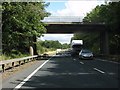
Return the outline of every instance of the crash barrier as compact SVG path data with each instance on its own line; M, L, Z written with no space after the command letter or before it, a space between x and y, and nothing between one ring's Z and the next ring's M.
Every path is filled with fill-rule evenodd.
M43 55L38 55L38 59L37 57L38 60L43 60L41 59L45 60L50 58L51 56L47 54L41 54Z
M4 72L6 68L4 67L8 65L6 64L10 64L12 69L13 68L15 67L15 62L16 62L18 66L19 66L28 62L33 61L37 59L38 55L33 55L35 56L31 56L20 58L12 59L8 60L4 60L0 62L0 66L2 66L2 72Z

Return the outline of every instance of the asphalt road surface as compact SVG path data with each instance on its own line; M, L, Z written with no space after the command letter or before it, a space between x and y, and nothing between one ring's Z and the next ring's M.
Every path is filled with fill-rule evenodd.
M26 69L21 72L17 73L8 80L3 82L3 88L8 88L25 89L45 88L119 88L119 79L120 81L119 74L119 65L118 63L103 61L98 59L90 60L80 60L77 58L68 57L62 56L54 56L47 60L38 60L38 63L34 65L33 65Z

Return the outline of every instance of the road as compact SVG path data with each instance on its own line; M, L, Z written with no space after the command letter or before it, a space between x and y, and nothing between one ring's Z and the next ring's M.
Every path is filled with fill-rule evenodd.
M3 82L3 88L8 88L6 87L13 88L18 88L22 89L25 88L29 89L40 88L118 88L119 84L119 78L120 80L118 73L119 68L119 64L117 63L110 62L104 61L98 59L90 60L80 60L77 58L68 57L60 56L54 56L47 60L38 60L38 63L34 65L33 65L26 69L21 72L17 73L8 80Z

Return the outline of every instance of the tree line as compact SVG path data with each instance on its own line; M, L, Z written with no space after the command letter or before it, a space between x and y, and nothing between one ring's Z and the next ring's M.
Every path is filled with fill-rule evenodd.
M119 20L120 14L120 1L118 2L109 2L108 4L97 6L89 13L86 13L88 14L84 17L83 22L84 23L104 23L106 26L109 32L108 31L109 39L109 44L110 54L120 54L120 18ZM79 34L74 34L74 37L71 39L83 39L84 43L84 46L87 48L91 49L95 52L101 53L100 52L100 41L99 43L100 39L100 34L98 33L81 33Z
M70 48L70 44L64 43L65 44L61 44L57 39L56 41L52 40L46 40L44 41L38 41L37 44L37 50L39 54L49 51L52 51L58 49L65 49Z

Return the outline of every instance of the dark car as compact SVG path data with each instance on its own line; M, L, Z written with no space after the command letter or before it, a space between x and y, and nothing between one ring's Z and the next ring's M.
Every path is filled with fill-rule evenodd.
M82 59L93 59L93 54L90 50L84 49L82 49L79 53L79 58Z

